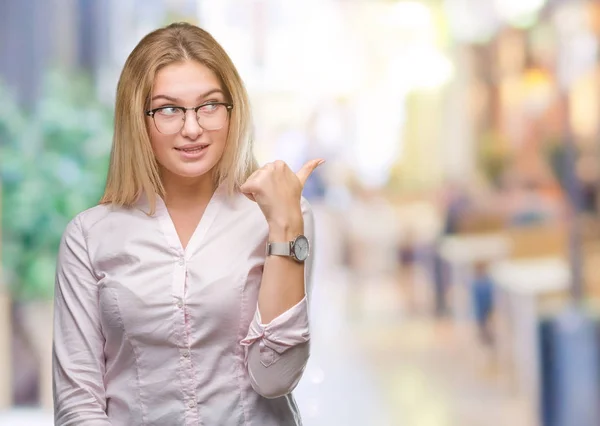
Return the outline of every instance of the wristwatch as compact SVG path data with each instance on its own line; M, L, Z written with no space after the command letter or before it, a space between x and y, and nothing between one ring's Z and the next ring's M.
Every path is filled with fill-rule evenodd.
M297 262L302 263L307 259L310 253L310 244L308 238L303 235L298 235L294 240L287 242L267 242L266 249L266 256L273 255L290 257Z

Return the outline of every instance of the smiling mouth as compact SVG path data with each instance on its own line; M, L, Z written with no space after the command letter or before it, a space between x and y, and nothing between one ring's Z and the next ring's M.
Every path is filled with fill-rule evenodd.
M209 145L196 145L198 146L185 147L181 147L177 148L177 146L175 149L182 152L191 153L199 152L201 151Z

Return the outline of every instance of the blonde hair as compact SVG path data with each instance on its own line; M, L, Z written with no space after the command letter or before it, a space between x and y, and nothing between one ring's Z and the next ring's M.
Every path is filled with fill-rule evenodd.
M114 136L105 191L100 203L131 207L143 193L148 197L151 215L155 211L157 195L164 198L165 190L161 182L158 165L151 146L144 113L148 106L156 73L167 65L188 60L194 60L211 69L220 80L226 95L234 106L230 113L228 134L225 150L213 173L216 186L224 184L230 195L258 168L253 152L251 115L248 96L242 80L227 53L207 31L187 23L175 23L154 31L144 37L130 54L123 68L117 87L114 130Z

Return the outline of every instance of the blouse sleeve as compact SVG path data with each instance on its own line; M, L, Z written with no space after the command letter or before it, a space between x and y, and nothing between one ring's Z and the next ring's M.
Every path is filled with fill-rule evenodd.
M62 426L79 425L110 426L106 412L106 402L104 382L105 362L103 353L104 339L101 329L99 316L97 280L91 267L85 238L82 229L80 215L68 225L60 244L55 281L53 353L53 388L55 419L55 425Z
M310 351L309 311L308 306L312 288L312 273L314 258L314 217L309 204L303 199L302 208L304 220L304 233L311 243L311 254L305 262L305 297L297 304L271 321L268 325L262 323L258 306L246 337L241 343L245 348L245 361L253 387L260 394L268 398L276 398L290 393L296 386L301 378L309 358Z

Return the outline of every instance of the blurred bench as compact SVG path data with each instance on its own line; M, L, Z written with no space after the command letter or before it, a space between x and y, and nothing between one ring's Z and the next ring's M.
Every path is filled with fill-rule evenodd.
M560 257L547 257L545 258L507 260L494 265L491 273L496 284L495 301L496 316L494 322L496 355L502 372L508 380L511 389L518 393L526 402L532 416L539 412L538 403L539 399L540 367L539 345L537 328L541 314L549 304L560 304L567 300L570 283L570 273L567 261Z
M568 258L568 237L566 228L561 226L539 226L528 228L516 228L507 230L506 234L511 246L510 257L493 265L490 270L496 286L494 329L496 355L501 371L505 374L511 389L524 399L533 422L537 424L539 409L540 360L537 328L540 316L550 306L562 306L568 302L570 294L571 276Z
M450 266L450 299L457 330L470 333L469 320L474 325L471 301L469 295L475 264L482 262L486 263L497 287L493 322L495 342L493 354L501 375L506 378L509 386L525 398L533 416L536 412L539 377L537 370L537 340L535 332L538 316L547 304L565 303L569 296L570 275L567 253L567 232L563 226L547 226L521 227L505 229L500 226L501 221L493 217L483 217L476 220L471 216L465 223L461 233L444 238L440 247L440 254ZM597 245L594 254L600 261L600 245ZM473 339L463 335L465 342L475 344ZM587 275L593 275L591 265L588 261Z

